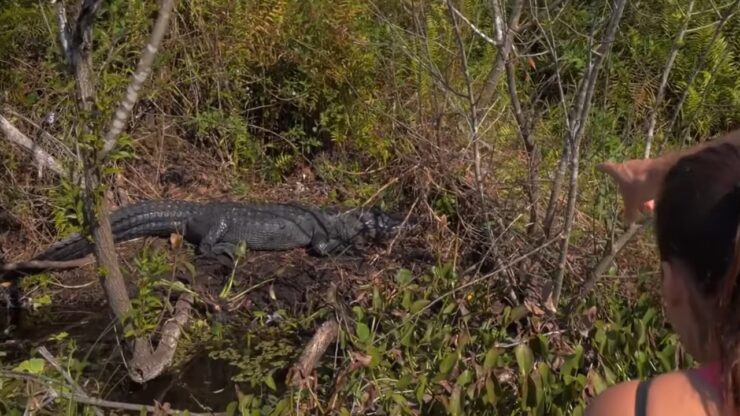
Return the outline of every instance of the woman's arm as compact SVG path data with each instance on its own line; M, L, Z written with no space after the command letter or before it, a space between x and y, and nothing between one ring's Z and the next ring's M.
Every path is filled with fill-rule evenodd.
M657 197L666 174L677 161L686 156L710 147L725 143L730 143L740 147L740 130L735 130L715 139L696 145L684 150L672 152L653 159L632 159L620 163L606 162L598 165L597 169L610 175L617 183L624 202L624 221L629 224L638 219L640 211L650 210L652 206L652 201Z

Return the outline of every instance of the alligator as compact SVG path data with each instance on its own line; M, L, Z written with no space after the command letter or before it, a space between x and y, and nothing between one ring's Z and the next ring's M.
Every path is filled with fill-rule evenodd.
M321 208L296 202L280 203L254 203L223 201L195 202L179 200L148 200L121 207L110 214L112 232L115 244L149 236L168 237L175 233L182 235L184 240L194 246L197 254L216 258L228 264L233 264L238 245L243 242L248 250L265 251L285 250L303 247L316 256L329 256L344 250L351 250L359 239L377 243L396 233L402 223L399 218L387 214L377 207L344 211L328 208ZM79 234L73 234L34 257L31 261L68 261L84 258L93 252L93 242ZM5 273L0 280L7 282L29 274L40 273L40 269L29 270L17 269Z

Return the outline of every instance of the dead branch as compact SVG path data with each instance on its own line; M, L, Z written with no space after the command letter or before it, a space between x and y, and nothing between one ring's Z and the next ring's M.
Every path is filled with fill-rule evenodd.
M558 200L561 192L563 180L567 170L570 153L570 147L567 140L563 140L563 144L561 152L561 156L553 179L545 215L543 222L543 229L545 238L549 238L552 233L552 229ZM543 34L543 38L554 61L555 77L566 126L569 131L571 130L571 122L560 73L560 67L559 58L554 43L554 36L550 28L549 35L542 24L540 23L536 13L533 13L533 19L536 25ZM548 16L548 21L553 21L549 14L549 8L545 6L545 10Z
M39 169L39 176L45 167L59 175L63 175L63 169L60 163L53 157L29 138L22 133L2 115L0 115L0 129L8 140L30 152L35 162Z
M559 302L565 271L570 239L574 218L578 187L578 172L580 144L589 114L596 81L603 62L611 49L626 2L626 0L615 0L613 9L607 28L593 60L590 64L578 94L576 103L573 109L567 141L570 147L570 164L571 174L566 212L565 227L560 252L553 294L553 305L556 306Z
M648 118L646 130L646 145L643 156L645 158L649 158L651 153L651 146L653 141L658 111L663 102L668 83L669 76L673 68L679 49L683 43L683 39L686 34L695 2L695 0L691 0L687 8L685 21L674 39L673 44L661 77L661 82L657 91L655 104L651 110ZM588 292L592 289L600 278L606 271L620 252L638 233L642 228L641 224L634 222L629 227L613 244L609 252L603 257L592 271L589 278L582 288L581 294L578 298L583 299Z
M508 25L504 24L503 14L497 0L492 0L494 26L496 37L497 54L493 65L487 77L484 87L476 101L478 108L485 108L489 106L493 97L500 78L503 72L505 64L509 59L509 55L512 48L515 31L519 30L519 20L523 4L523 0L514 0Z
M71 68L72 60L71 50L69 44L70 40L69 25L68 27L65 8L63 0L52 0L52 3L56 3L56 12L59 29L59 36L60 46L64 60L65 65Z
M654 135L658 111L664 99L670 73L672 69L679 50L682 45L688 27L695 2L695 0L691 0L686 11L686 18L683 25L674 39L668 59L662 75L661 82L656 97L656 102L649 115L648 123L646 131L646 143L643 158L649 158Z
M157 414L156 412L174 415L179 415L184 414L185 410L178 410L170 409L166 406L158 406L142 405L130 403L110 401L91 397L73 392L57 391L50 385L59 381L29 373L4 370L0 370L0 374L4 377L33 382L41 384L46 388L52 391L52 397L60 397L80 403L98 407L141 412L143 410L152 413ZM228 414L227 412L218 412L198 413L187 411L191 416L224 416Z
M299 387L303 385L317 366L321 358L329 347L336 339L338 335L339 326L336 320L332 318L321 325L304 349L299 358L292 367L289 374L289 383L295 387Z
M75 394L89 398L86 392L78 385L67 371L63 369L52 354L48 350L45 346L41 346L38 351L65 379L72 388ZM95 407L94 411L96 415L100 416L104 415L101 409Z
M589 279L583 286L581 290L581 294L578 298L582 299L595 285L598 280L607 270L616 256L637 233L642 227L641 225L636 222L630 225L627 231L624 232L613 244L609 252L606 256L603 257L592 271Z
M30 270L65 269L76 268L84 266L94 261L92 254L85 257L77 259L65 261L54 261L34 260L23 262L0 264L0 271Z
M172 363L182 329L188 322L193 301L193 297L191 293L187 292L183 292L179 297L176 303L173 317L167 320L162 329L162 333L159 342L155 351L147 356L137 355L132 359L130 372L138 376L137 382L142 383L158 376Z
M98 154L97 161L102 161L115 146L117 139L124 127L138 98L139 92L149 74L160 44L166 32L172 11L175 4L175 0L164 0L161 5L157 19L147 44L142 52L135 72L127 88L126 95L120 103L115 113L109 129L105 136L105 141L102 149Z
M106 198L96 198L95 191L101 181L101 172L105 157L113 147L138 96L138 92L147 76L174 7L174 0L163 0L154 28L126 94L115 114L101 151L94 155L90 152L83 157L85 185L83 189L84 201L84 218L94 242L94 253L97 264L104 271L100 275L100 280L112 309L119 322L124 322L132 306L125 286L113 240ZM133 358L129 367L129 375L131 379L140 383L158 376L171 362L180 332L180 328L187 320L191 299L183 294L178 302L175 317L169 322L176 326L166 325L162 336L160 348L153 352L144 338L136 338L133 343ZM72 41L72 53L78 90L78 105L84 114L92 114L95 91L91 59L92 39L92 25L101 0L84 0L79 14ZM86 133L92 134L88 125L82 127Z

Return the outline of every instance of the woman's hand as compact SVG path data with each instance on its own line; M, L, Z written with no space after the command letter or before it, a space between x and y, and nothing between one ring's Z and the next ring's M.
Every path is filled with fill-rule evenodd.
M597 169L608 174L616 181L624 204L623 219L629 225L639 219L641 212L651 213L654 209L654 201L658 195L663 178L668 169L663 159L633 159L621 163L605 162L598 165Z

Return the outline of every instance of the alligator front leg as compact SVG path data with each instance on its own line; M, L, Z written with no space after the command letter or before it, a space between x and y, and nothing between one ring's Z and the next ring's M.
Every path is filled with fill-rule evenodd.
M205 236L201 240L198 246L199 251L205 256L214 257L216 256L214 249L227 232L228 228L228 222L221 217L213 226L209 228Z
M311 248L314 253L320 256L327 256L331 254L336 250L343 245L342 240L325 238L318 237L320 238L314 238L311 243Z

